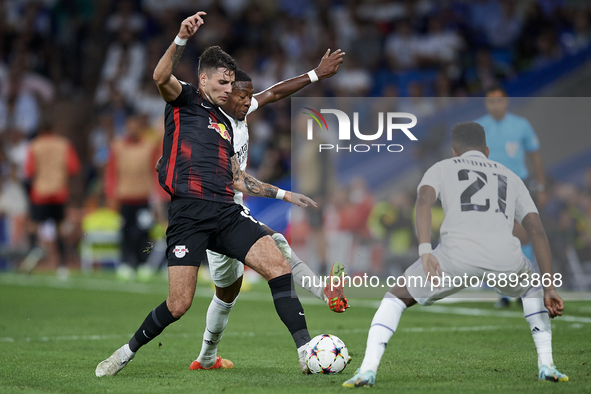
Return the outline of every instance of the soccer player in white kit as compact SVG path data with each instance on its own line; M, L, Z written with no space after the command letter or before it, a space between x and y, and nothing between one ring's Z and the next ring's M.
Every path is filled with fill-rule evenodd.
M371 323L364 360L352 378L343 383L344 387L375 386L376 372L389 340L396 330L403 311L414 304L429 305L438 300L454 294L471 284L463 282L451 282L442 278L465 277L494 278L496 292L512 297L522 297L525 318L530 327L538 355L538 380L567 381L569 377L557 371L552 356L550 318L562 315L563 302L556 291L549 244L534 203L523 181L515 174L499 163L489 160L484 129L475 122L464 122L454 126L452 133L452 146L454 157L436 163L424 175L419 185L416 206L416 223L419 242L419 259L405 271L406 285L392 288L386 294ZM519 240L512 235L514 220L523 225L532 240L534 250L544 282L534 282L535 272L530 262L522 253ZM431 250L430 236L431 222L431 207L439 197L446 215L441 228L441 243L435 250ZM518 281L500 280L502 274L518 278Z
M251 78L243 70L237 70L232 92L228 101L221 109L231 123L234 134L234 149L242 171L247 167L249 136L246 116L265 105L286 97L315 81L333 76L337 72L345 53L339 50L332 53L328 50L315 70L297 77L283 81L255 95ZM234 305L242 283L244 268L242 262L209 250L207 254L210 272L216 291L207 312L206 325L201 350L197 359L189 367L193 370L204 369L233 368L233 363L217 355L217 348L228 320L229 314ZM283 235L264 226L290 263L295 284L303 285L302 277L306 276L311 278L316 276L306 264L294 253ZM343 293L343 285L331 290L330 283L325 287L314 286L310 283L305 289L318 298L327 303L330 309L336 312L344 312L348 307L348 302ZM276 198L290 202L294 199L305 197L300 194L279 190ZM343 277L344 269L341 263L335 263L331 270L331 276ZM243 193L235 191L234 202L243 205ZM297 349L302 363L304 349Z

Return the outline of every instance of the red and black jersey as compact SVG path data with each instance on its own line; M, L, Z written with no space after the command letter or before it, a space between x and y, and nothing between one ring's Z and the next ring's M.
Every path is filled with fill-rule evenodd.
M165 133L163 143L163 160L159 173L159 184L172 196L189 197L218 202L233 202L233 172L230 158L234 155L234 151L232 142L233 132L229 121L221 113L217 107L205 99L193 85L181 82L182 92L175 100L167 103L165 111Z

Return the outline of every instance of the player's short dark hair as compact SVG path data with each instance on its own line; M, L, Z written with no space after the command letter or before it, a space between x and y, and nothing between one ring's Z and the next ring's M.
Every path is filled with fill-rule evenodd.
M490 93L499 91L506 97L508 97L507 93L505 89L502 85L498 84L496 84L486 89L485 94L485 96L488 96Z
M225 52L218 46L210 46L204 50L199 59L198 72L199 74L204 73L208 73L211 71L216 71L221 68L221 69L225 69L232 73L236 73L237 67L235 61L230 55Z
M486 147L486 138L484 129L480 124L470 121L462 122L455 125L452 130L452 147L456 152L457 154L461 154L469 150L474 149L483 151Z
M235 75L235 82L252 82L252 80L250 76L243 70L241 69L237 69Z

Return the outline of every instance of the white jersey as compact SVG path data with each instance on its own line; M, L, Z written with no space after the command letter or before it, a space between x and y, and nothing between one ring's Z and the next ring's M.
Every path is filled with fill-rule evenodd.
M440 161L431 167L424 175L418 187L426 185L433 187L442 204L445 216L440 232L441 236L441 257L450 263L462 266L472 266L496 271L510 269L521 262L522 257L520 241L512 235L514 219L521 223L522 219L529 213L538 211L523 181L514 173L501 164L488 159L481 151L469 151L460 156Z
M248 149L249 139L248 126L246 118L242 121L235 120L222 111L223 114L230 120L234 134L234 151L242 171L246 170L248 158ZM243 205L243 193L235 190L234 193L234 201L238 204ZM247 115L258 109L258 102L253 96Z

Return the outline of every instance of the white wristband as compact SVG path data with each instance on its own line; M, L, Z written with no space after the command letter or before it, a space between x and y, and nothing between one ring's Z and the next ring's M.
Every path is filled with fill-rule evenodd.
M418 248L419 257L425 254L430 254L432 251L432 245L429 243L421 243Z
M280 200L284 200L283 199L286 193L286 191L282 189L278 188L277 193L275 198Z
M179 46L185 46L188 40L189 39L182 39L177 35L174 40L175 44Z
M319 79L315 71L313 70L312 70L307 73L311 81L311 83L313 83L319 80Z

